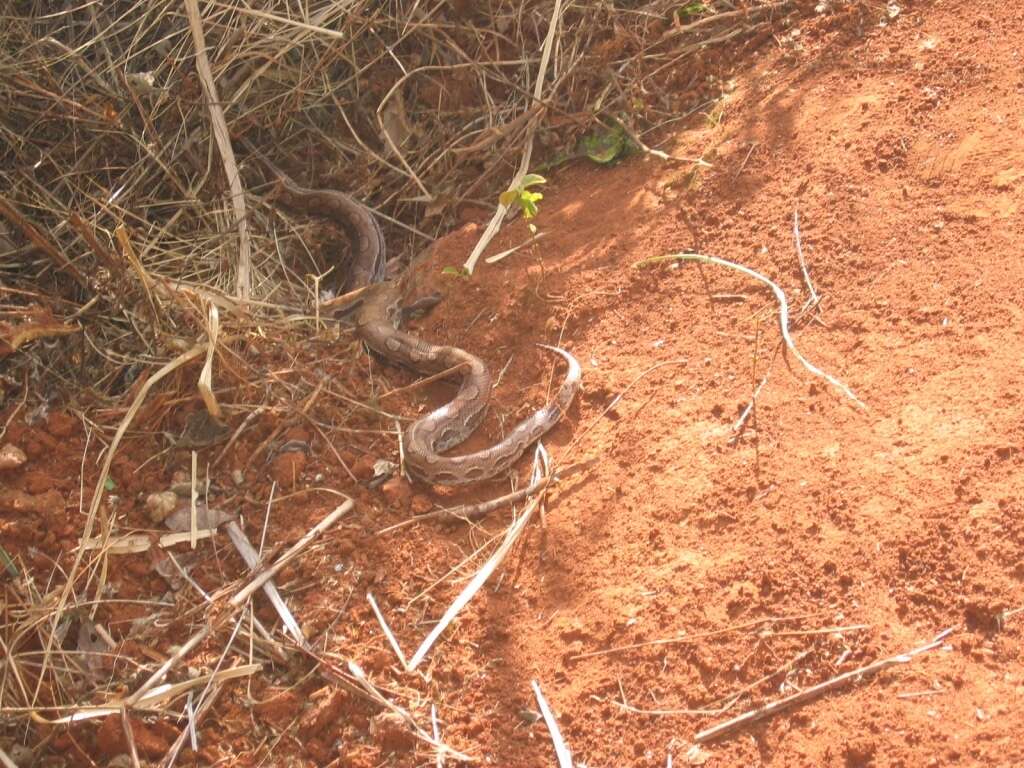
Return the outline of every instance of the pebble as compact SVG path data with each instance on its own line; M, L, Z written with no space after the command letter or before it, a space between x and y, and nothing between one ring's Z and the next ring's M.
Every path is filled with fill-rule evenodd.
M4 444L0 449L0 471L15 469L23 465L28 460L25 452L15 445L9 444Z
M153 523L161 523L175 510L178 500L177 494L172 491L162 491L164 492L151 493L146 499L145 504L148 516Z

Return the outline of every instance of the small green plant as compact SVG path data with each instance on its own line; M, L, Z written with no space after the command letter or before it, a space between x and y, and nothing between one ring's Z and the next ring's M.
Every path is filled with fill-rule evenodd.
M685 22L689 21L698 16L708 13L710 9L702 2L690 2L676 10L676 15L679 20Z
M546 184L546 179L538 174L531 173L524 176L520 183L515 187L508 189L499 196L499 202L506 207L518 206L532 233L536 233L536 226L530 220L538 214L538 202L544 197L541 192L531 190L531 187Z
M469 271L464 267L446 266L440 271L443 275L466 278L470 276Z
M601 165L608 165L625 156L635 150L635 146L622 125L618 123L612 128L597 128L580 141L580 151L592 161Z

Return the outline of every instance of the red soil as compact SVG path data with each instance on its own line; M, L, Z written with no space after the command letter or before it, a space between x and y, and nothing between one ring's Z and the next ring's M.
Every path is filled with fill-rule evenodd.
M423 525L375 535L439 496L393 482L384 493L351 482L317 431L303 422L288 436L312 443L310 458L246 461L283 415L271 413L244 437L215 472L219 508L243 510L251 539L258 542L272 473L281 483L267 539L289 545L338 502L329 494L290 489L327 485L356 498L356 511L276 580L308 635L341 666L352 657L428 730L430 702L436 704L444 741L492 766L554 765L547 729L523 713L537 708L529 682L539 681L578 764L590 766L745 765L1023 765L1024 653L1024 532L1022 220L1024 80L1020 59L1024 14L1015 2L909 3L886 28L868 5L805 20L800 37L788 34L733 78L734 89L713 119L697 118L662 146L677 156L705 156L711 169L637 158L607 170L580 163L552 175L537 220L545 238L465 280L440 276L440 267L461 264L482 229L474 222L440 242L425 270L450 298L415 327L424 337L465 345L504 373L480 445L542 401L560 371L533 342L563 343L583 364L585 393L546 443L557 461L598 460L549 494L545 523L532 525L498 573L445 634L417 673L402 673L365 600L370 590L410 655L470 575L434 583L509 521L506 510L474 530ZM306 657L293 656L227 688L199 728L200 754L185 749L177 765L433 765L431 755L376 709L311 673ZM18 512L18 499L3 497L2 544L41 580L81 533L78 474L84 438L78 421L56 413L32 428L16 417L4 438L29 454L24 468L3 474L8 494L25 493L38 510ZM317 366L359 398L383 393L414 380L322 339L267 367L279 381L314 383ZM949 626L947 643L906 663L693 749L693 736L705 727L865 664L921 645ZM697 251L742 263L775 280L790 298L797 348L867 403L864 412L778 347L775 300L759 283L717 266L635 267L635 262L677 251ZM154 607L112 603L100 616L117 640L132 633L125 655L148 664L200 627L194 591L175 591L177 624L132 629L130 619L154 614ZM154 441L138 435L114 462L123 528L145 527L144 495L165 489L188 456L171 453L138 472L139 457L157 453ZM125 748L120 719L31 732L72 764L105 763ZM118 598L155 600L169 591L149 554L114 557L111 577ZM377 458L397 458L393 435L333 432L339 455L365 480ZM192 575L210 593L244 574L240 559L221 541L202 550ZM182 726L140 714L132 727L141 751L157 758ZM313 410L321 427L389 428L371 416L340 417L344 404L326 390ZM452 391L442 383L381 401L389 411L410 414ZM808 295L794 248L792 218L796 207L819 310L798 314ZM754 416L737 440L732 425L767 372ZM190 668L214 668L227 634L190 657ZM486 498L504 489L498 484L439 494L457 500ZM525 225L506 226L491 253L525 240ZM680 637L687 640L586 657L592 652ZM277 620L261 597L255 613L270 626ZM231 469L247 469L248 485L233 489Z

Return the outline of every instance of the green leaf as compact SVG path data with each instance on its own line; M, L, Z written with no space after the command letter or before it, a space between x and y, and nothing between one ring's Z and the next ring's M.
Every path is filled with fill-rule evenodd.
M529 219L534 217L538 212L538 207L536 203L543 198L543 194L538 192L533 192L524 190L520 195L519 202L521 208L523 212L524 218Z
M458 277L469 278L469 271L464 267L445 266L440 272L444 275L449 275Z
M691 2L677 9L677 14L681 19L686 20L699 15L707 13L709 10L707 6L702 2Z
M613 129L602 131L595 131L582 139L582 149L589 159L599 164L606 165L611 163L623 154L627 147L625 131L620 126Z
M503 205L509 207L514 205L519 207L523 214L524 218L529 219L537 215L538 211L537 202L543 198L543 193L530 191L528 187L546 183L546 179L538 174L531 173L524 176L521 182L517 187L507 190L499 195L499 202Z
M112 478L108 476L104 482L104 487L107 492L111 492L115 490L116 486Z

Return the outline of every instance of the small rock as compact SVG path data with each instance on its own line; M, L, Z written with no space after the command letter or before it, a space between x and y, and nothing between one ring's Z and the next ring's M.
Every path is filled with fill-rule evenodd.
M381 491L389 505L394 510L404 512L408 510L410 506L412 497L411 489L408 483L402 477L393 477L381 486Z
M18 743L13 743L7 749L9 756L17 766L30 765L34 757L34 753L32 749Z
M271 464L269 474L280 486L291 487L297 483L308 459L303 451L289 451L278 455Z
M187 480L182 482L176 482L172 484L170 490L180 498L191 498L192 488L191 477ZM196 490L198 494L202 494L205 486L205 482L202 478L196 477Z
M398 471L398 465L386 459L380 459L374 462L374 474L373 481L380 484L393 476Z
M59 446L59 442L48 434L44 432L36 430L25 437L22 447L26 455L30 458L44 458L53 454Z
M46 472L26 470L22 478L22 489L31 494L38 494L43 493L58 486L58 480Z
M363 667L372 673L382 673L392 665L396 660L393 652L380 648L372 652L364 660Z
M23 465L27 460L26 454L19 447L9 444L4 444L0 449L0 471L15 469Z
M243 471L239 469L234 469L231 473L231 478L233 482L236 486L241 486L245 481L245 476Z
M304 742L304 750L306 754L314 760L316 765L327 765L331 760L332 757L329 746L321 740L316 738L312 738Z
M162 523L170 514L174 512L178 502L178 496L172 491L162 491L164 492L153 493L148 496L145 503L149 519L155 523Z
M703 749L698 745L694 744L688 751L686 755L686 761L688 765L702 766L712 757L711 753Z

